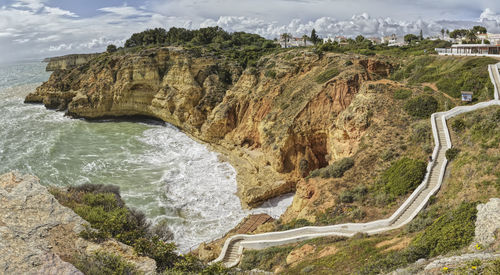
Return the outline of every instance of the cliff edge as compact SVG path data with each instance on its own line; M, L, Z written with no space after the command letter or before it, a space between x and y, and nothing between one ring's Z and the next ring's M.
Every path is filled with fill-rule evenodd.
M39 184L38 178L28 175L21 175L17 173L9 173L0 176L0 252L0 273L5 274L82 274L72 263L75 256L88 256L98 251L119 255L142 272L146 274L155 274L156 266L155 261L149 258L136 256L132 248L113 240L98 244L82 239L78 235L88 223L70 209L61 205L48 191L46 187Z
M351 55L329 54L320 57L309 50L282 52L262 57L256 66L245 69L228 59L210 55L200 56L185 49L176 47L144 49L136 53L104 54L83 65L70 69L55 71L47 82L26 98L26 102L43 102L46 107L67 111L67 115L92 119L126 116L145 116L157 118L174 125L196 139L207 143L225 155L238 172L238 193L244 206L255 206L268 199L295 190L296 184L313 170L323 167L336 160L354 153L367 126L368 109L361 107L349 111L349 117L342 115L367 81L376 80L388 76L393 68L390 62L373 57L362 57Z

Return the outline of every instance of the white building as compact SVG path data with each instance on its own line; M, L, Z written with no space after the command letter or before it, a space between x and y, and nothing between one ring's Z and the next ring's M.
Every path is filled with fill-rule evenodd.
M500 45L482 44L456 44L449 48L435 48L436 52L440 55L450 55L471 56L491 56L500 57Z
M388 36L382 37L381 42L383 43L387 43L389 47L390 46L403 46L407 44L404 40L404 37L402 36L397 36L394 34L390 35L392 36Z
M500 34L487 33L485 34L478 34L477 36L482 42L482 44L486 41L484 40L488 40L490 45L500 45Z
M287 37L285 38L282 34L278 42L282 48L301 47L313 46L314 44L310 41L306 39L302 38L292 37Z

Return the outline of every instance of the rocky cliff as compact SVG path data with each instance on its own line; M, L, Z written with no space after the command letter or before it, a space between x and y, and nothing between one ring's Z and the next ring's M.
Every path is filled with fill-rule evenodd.
M83 274L71 264L76 255L87 256L97 251L102 251L120 256L145 274L155 274L156 264L154 260L136 255L132 248L116 241L111 240L98 244L80 238L78 234L82 231L87 223L70 209L63 206L52 196L44 186L40 185L37 178L29 175L22 175L15 173L0 175L0 274Z
M244 69L228 60L210 56L196 56L184 49L170 47L144 50L138 53L118 54L104 54L86 64L67 70L56 70L47 82L26 98L26 102L42 102L49 108L64 110L71 116L93 119L122 116L145 116L157 118L177 126L192 137L210 144L218 151L223 153L238 171L239 194L244 205L254 206L267 199L295 189L296 183L313 170L327 165L334 160L354 153L368 124L370 110L360 105L344 114L366 82L388 76L393 66L387 60L350 55L328 54L321 57L307 50L290 51L262 57L255 68Z
M47 62L46 71L67 70L71 69L76 67L87 63L91 60L100 55L98 54L74 54L58 57L48 58L44 59L44 62Z

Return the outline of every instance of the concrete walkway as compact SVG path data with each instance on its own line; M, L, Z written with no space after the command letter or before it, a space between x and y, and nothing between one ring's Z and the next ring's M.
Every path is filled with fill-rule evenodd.
M460 106L445 112L434 113L431 117L431 121L435 146L433 153L433 160L427 167L427 173L423 181L410 196L395 212L390 218L366 223L351 223L327 226L310 226L279 232L274 232L251 235L241 234L233 236L227 239L218 258L211 263L222 262L227 267L232 267L238 264L243 253L243 249L263 249L268 247L298 242L309 239L330 236L343 236L350 237L360 232L370 234L375 234L402 227L408 223L425 207L431 196L437 193L442 183L447 163L445 152L452 146L446 122L451 117L467 112L473 111L495 105L500 105L499 95L500 75L498 71L500 63L488 67L491 79L494 86L495 100L480 103L473 106Z

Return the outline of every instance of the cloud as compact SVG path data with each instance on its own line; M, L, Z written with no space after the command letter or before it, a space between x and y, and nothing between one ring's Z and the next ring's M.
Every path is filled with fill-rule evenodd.
M103 12L113 14L122 17L149 17L153 15L152 13L144 11L145 10L139 9L134 8L136 7L126 6L122 6L118 7L107 7L98 9L98 10Z
M500 14L498 13L493 12L491 9L487 8L481 13L480 18L480 20L490 32L500 32Z
M55 7L56 8L50 7L44 7L44 11L48 13L46 14L53 15L57 15L73 17L79 17L75 13Z
M122 45L131 34L149 28L162 27L167 29L174 26L191 29L217 25L231 32L238 31L257 33L268 38L274 38L285 32L298 36L310 33L313 28L323 37L338 35L354 36L360 34L367 36L379 36L393 34L419 33L421 29L425 35L438 34L442 28L452 29L469 27L480 23L490 30L500 32L500 15L494 10L500 10L500 2L469 13L471 4L462 0L444 0L440 2L425 0L404 1L388 0L374 1L360 0L363 5L345 0L240 0L237 5L228 0L182 0L160 1L153 0L142 2L140 7L124 5L107 7L103 4L90 16L81 16L78 11L68 7L62 8L50 4L59 0L17 0L0 7L0 62L25 58L37 58L79 52L93 52L104 51L108 44ZM448 20L437 20L408 15L401 11L419 13L422 8L408 9L418 5L435 8L428 14L434 14L434 18L452 18ZM444 16L450 11L442 11L447 4L451 11L467 19L464 14L468 14L469 20ZM476 7L482 7L487 0L477 0ZM371 13L357 12L360 6ZM400 9L404 4L407 9Z

